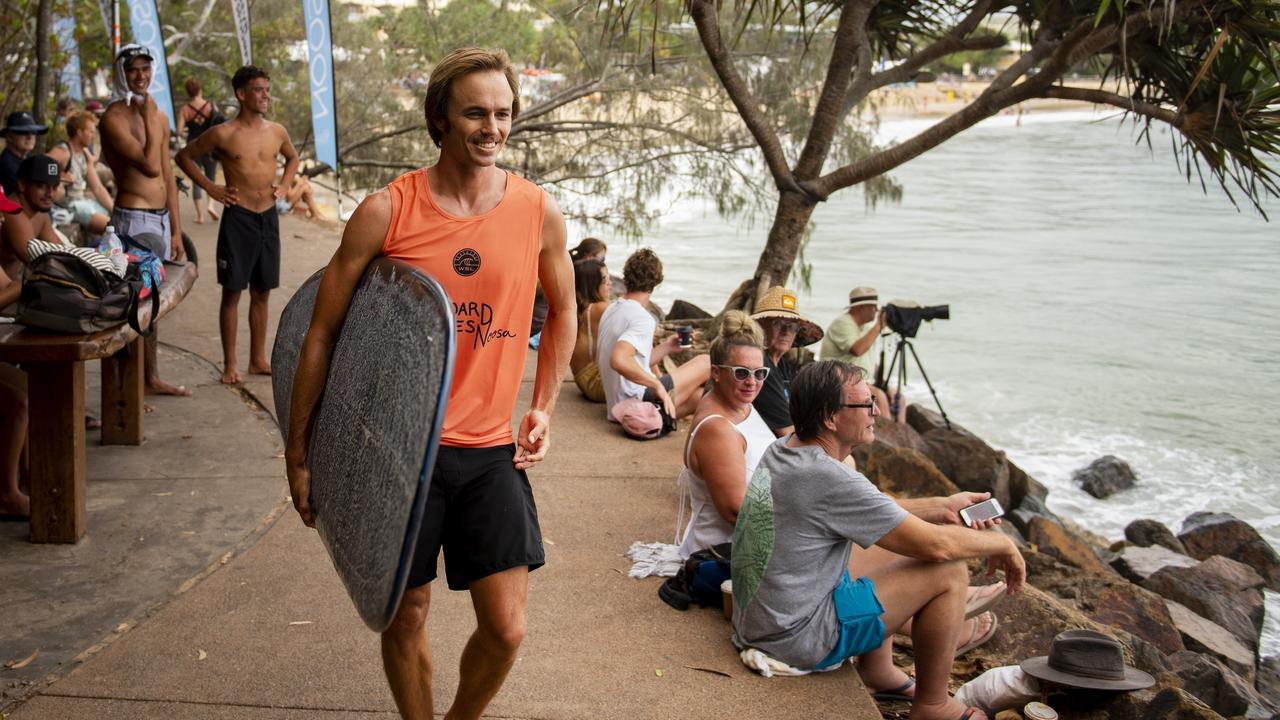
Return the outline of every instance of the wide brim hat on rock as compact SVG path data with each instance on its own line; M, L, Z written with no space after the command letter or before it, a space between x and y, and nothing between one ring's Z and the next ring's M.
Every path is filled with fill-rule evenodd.
M36 123L31 112L25 111L16 111L8 114L5 121L5 126L0 129L0 136L9 132L26 133L31 133L39 135L44 134L48 131L48 126Z
M1106 634L1088 630L1069 630L1058 634L1053 641L1048 655L1030 658L1019 664L1023 672L1038 679L1059 685L1076 688L1115 691L1126 691L1146 688L1155 684L1154 678L1149 674L1125 664L1123 650L1118 640Z
M878 305L878 294L875 288L864 286L860 286L852 289L849 294L849 301L848 310L858 306L867 305Z
M795 346L806 346L822 340L824 333L822 328L811 320L801 315L798 310L798 299L795 292L780 286L776 286L769 289L758 301L752 318L757 321L772 318L786 319L799 323L795 342Z

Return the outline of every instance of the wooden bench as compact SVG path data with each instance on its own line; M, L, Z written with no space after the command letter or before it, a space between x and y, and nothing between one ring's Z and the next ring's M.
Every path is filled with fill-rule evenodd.
M29 412L28 440L31 462L31 509L30 538L32 542L76 543L85 533L86 504L85 483L85 361L101 360L102 445L140 445L143 440L144 354L143 339L126 324L89 334L61 334L26 328L17 324L0 325L0 362L19 363L28 374ZM181 303L199 275L196 264L166 264L166 278L160 288L159 318ZM146 328L150 313L150 302L146 302L140 324Z

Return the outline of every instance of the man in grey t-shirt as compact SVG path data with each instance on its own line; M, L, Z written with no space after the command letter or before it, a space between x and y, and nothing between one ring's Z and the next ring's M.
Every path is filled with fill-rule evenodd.
M947 694L947 683L964 619L968 558L989 557L991 568L1003 570L1010 594L1019 591L1025 579L1025 565L1016 547L1006 535L960 526L957 511L990 495L962 492L949 497L895 501L875 488L866 477L841 463L855 447L872 442L877 409L860 370L840 361L824 361L802 368L790 385L790 406L796 433L766 451L744 497L733 540L734 642L739 648L752 647L801 669L828 669L859 655L859 675L871 691L890 690L913 697L913 719L986 717L965 709ZM917 673L915 686L893 665L891 634L911 620Z

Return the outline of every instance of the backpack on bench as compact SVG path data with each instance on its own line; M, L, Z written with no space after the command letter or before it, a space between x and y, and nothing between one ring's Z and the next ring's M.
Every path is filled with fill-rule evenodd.
M130 264L122 277L115 274L109 261L95 250L64 246L33 240L29 244L29 261L25 268L16 321L26 326L66 333L88 333L109 328L126 322L142 336L149 336L152 329L143 330L139 323L140 297L145 281L138 265ZM159 313L159 292L150 292L152 321Z
M661 599L676 610L687 610L692 602L704 607L723 608L723 598L720 587L723 582L731 578L731 543L722 543L693 553L673 578L669 578L659 587L658 594Z

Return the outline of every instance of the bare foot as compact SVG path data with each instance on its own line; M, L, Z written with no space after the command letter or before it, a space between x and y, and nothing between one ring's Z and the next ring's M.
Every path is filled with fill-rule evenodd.
M209 210L209 216L212 221L216 221L220 220L220 215L212 210Z
M270 364L266 362L255 363L257 362L251 362L249 368L250 374L261 375L266 375L268 376L272 374L272 370Z
M918 702L913 702L909 716L909 720L989 720L988 716L978 708L967 708L952 697L948 697L944 702L935 704L922 704Z
M232 366L228 366L224 371L221 378L221 382L224 384L236 384L242 382L242 376L236 367Z
M198 218L195 218L195 223L198 224L204 224L204 219L200 217L196 217Z
M0 515L6 515L22 517L30 517L30 501L29 496L19 491L15 496L12 496L0 498Z
M192 395L192 392L184 386L171 384L157 378L146 382L146 393L153 395L166 395L187 397Z
M903 698L913 698L915 694L915 681L905 673L892 665L887 671L879 674L865 673L860 663L858 670L860 677L864 685L877 701L897 700ZM874 697L880 695L885 697Z
M145 413L150 413L154 412L155 408L151 404L144 403L143 408Z

